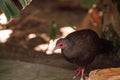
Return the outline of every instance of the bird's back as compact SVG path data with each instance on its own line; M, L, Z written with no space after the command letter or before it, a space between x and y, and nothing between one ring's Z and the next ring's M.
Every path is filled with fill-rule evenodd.
M91 62L92 62L92 61L97 53L98 51L98 43L97 43L99 39L98 35L93 31L89 29L84 29L86 30L82 30L76 31L72 33L65 37L65 39L69 40L72 44L72 45L67 48L69 49L65 48L67 49L62 49L62 52L66 59L71 62L78 65L85 66Z

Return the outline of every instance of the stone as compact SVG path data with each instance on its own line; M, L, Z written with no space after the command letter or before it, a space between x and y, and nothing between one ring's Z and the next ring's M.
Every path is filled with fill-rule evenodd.
M0 80L72 80L72 76L75 75L72 73L75 73L71 70L69 70L61 68L49 66L41 64L37 64L24 62L16 61L0 60Z
M89 77L87 80L120 80L120 68L109 68L105 69L101 69L95 70L90 72Z

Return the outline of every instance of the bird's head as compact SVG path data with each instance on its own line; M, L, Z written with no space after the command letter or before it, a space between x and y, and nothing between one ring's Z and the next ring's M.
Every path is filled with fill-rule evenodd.
M56 43L56 45L54 49L54 50L59 49L61 49L65 47L66 45L66 40L63 38L59 39Z

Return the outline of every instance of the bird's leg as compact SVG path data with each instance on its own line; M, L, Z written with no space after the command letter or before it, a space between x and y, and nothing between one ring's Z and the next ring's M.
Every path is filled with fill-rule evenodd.
M83 67L79 67L76 71L75 76L74 75L73 79L77 79L75 78L81 74L81 80L83 80L84 74L84 68Z
M82 68L81 72L81 76L80 80L83 80L84 76L84 68Z

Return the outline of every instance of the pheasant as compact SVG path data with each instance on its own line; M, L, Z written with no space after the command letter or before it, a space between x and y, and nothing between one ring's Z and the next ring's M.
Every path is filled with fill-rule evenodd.
M56 45L54 49L54 50L57 49L61 49L62 53L62 54L66 60L78 66L79 66L74 77L72 78L75 79L76 79L77 76L81 75L80 78L81 76L80 80L83 80L84 76L84 72L87 65L91 63L92 63L92 62L96 56L102 53L107 53L111 50L112 50L113 47L111 41L109 41L105 39L99 38L99 35L98 37L97 33L90 29L83 29L85 30L80 30L73 32L69 34L64 38L59 39L56 43Z

